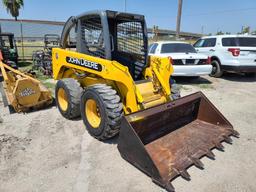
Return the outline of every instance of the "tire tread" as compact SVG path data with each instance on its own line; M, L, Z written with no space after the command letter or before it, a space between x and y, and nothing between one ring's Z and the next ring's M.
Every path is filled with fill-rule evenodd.
M76 79L70 78L65 78L61 80L64 84L69 93L67 94L71 97L69 98L70 104L70 108L68 113L63 116L67 118L68 119L73 119L78 117L81 115L80 110L80 103L81 95L83 90L79 83Z
M113 137L119 133L121 124L121 120L123 113L123 106L121 102L120 103L121 100L119 96L115 90L112 87L105 84L97 84L90 86L86 89L92 89L99 94L104 104L105 110L106 108L107 120L107 125L102 133L98 136L92 135L93 136L100 140L105 140L109 139Z

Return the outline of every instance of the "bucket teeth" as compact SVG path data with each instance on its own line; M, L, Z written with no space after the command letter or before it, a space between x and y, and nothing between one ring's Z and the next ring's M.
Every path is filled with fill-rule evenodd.
M180 174L184 179L189 180L190 180L190 176L188 172L185 170L181 171L180 170Z
M174 168L172 169L175 174L178 175L181 173L175 168Z
M233 136L238 138L240 134L235 130L232 130L232 134Z
M215 157L214 153L210 150L209 150L206 152L206 156L211 159L214 159Z
M173 192L175 192L175 189L171 183L171 181L166 185L166 189L168 189L168 191Z
M224 147L221 143L217 142L216 144L215 142L215 146L218 150L223 151L224 149Z
M194 164L194 165L200 169L203 169L204 167L204 166L200 159L196 158L191 158L193 157L190 158L191 160Z
M228 144L232 144L232 139L228 136L224 135L223 137L225 142L230 143Z

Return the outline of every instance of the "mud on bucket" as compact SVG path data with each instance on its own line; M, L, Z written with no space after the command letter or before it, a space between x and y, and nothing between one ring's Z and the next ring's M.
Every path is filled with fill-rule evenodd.
M174 191L171 181L178 176L181 176L189 181L190 177L186 169L193 165L203 169L203 165L200 159L201 157L206 156L210 158L214 158L214 154L210 150L214 148L223 149L221 142L225 141L231 143L230 135L238 136L238 134L229 122L214 106L201 92L198 92L168 103L137 112L123 117L121 127L118 144L118 148L123 158L151 177L154 182L170 191Z

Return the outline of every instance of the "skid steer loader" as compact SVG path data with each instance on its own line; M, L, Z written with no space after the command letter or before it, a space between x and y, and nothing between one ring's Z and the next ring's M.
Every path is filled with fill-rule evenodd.
M123 13L112 11L96 11L82 14L75 17L70 17L64 26L61 38L60 48L53 48L52 54L53 66L53 77L58 80L56 87L56 103L61 114L68 119L72 119L81 115L88 132L94 137L100 140L105 140L111 138L119 133L118 148L123 158L150 176L154 182L170 191L174 190L171 181L176 177L180 175L186 179L190 179L186 169L192 165L202 168L201 157L206 156L214 158L211 148L223 149L222 141L231 142L230 136L239 136L232 126L204 95L200 92L174 100L169 82L170 77L173 72L173 68L169 58L148 57L147 30L145 21L142 15ZM70 34L74 28L76 36L76 44L69 42Z

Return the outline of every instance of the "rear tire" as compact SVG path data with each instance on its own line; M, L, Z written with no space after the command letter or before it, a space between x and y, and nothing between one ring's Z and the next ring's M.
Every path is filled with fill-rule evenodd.
M212 73L210 75L211 77L215 77L218 78L222 76L223 75L223 71L221 69L220 62L216 60L214 60L211 62L212 68L213 66Z
M114 90L109 86L105 84L97 84L87 87L82 95L80 107L81 107L81 115L85 125L90 135L91 135L99 140L105 140L113 137L119 133L121 124L121 118L123 114L123 106L120 100L120 98L117 94L115 90Z
M197 80L201 77L199 76L190 76L189 78L193 80Z
M59 80L56 85L55 92L56 103L58 108L60 112L65 118L69 119L73 119L79 117L81 113L80 112L80 100L82 93L83 90L77 80L76 80L72 78L67 78L65 79Z
M249 73L245 73L245 76L248 77L255 77L256 75L256 73L250 72Z
M169 84L170 82L171 94L171 99L174 100L175 100L181 97L180 92L180 90L177 84L176 85L176 81L171 78L170 77L170 81Z

